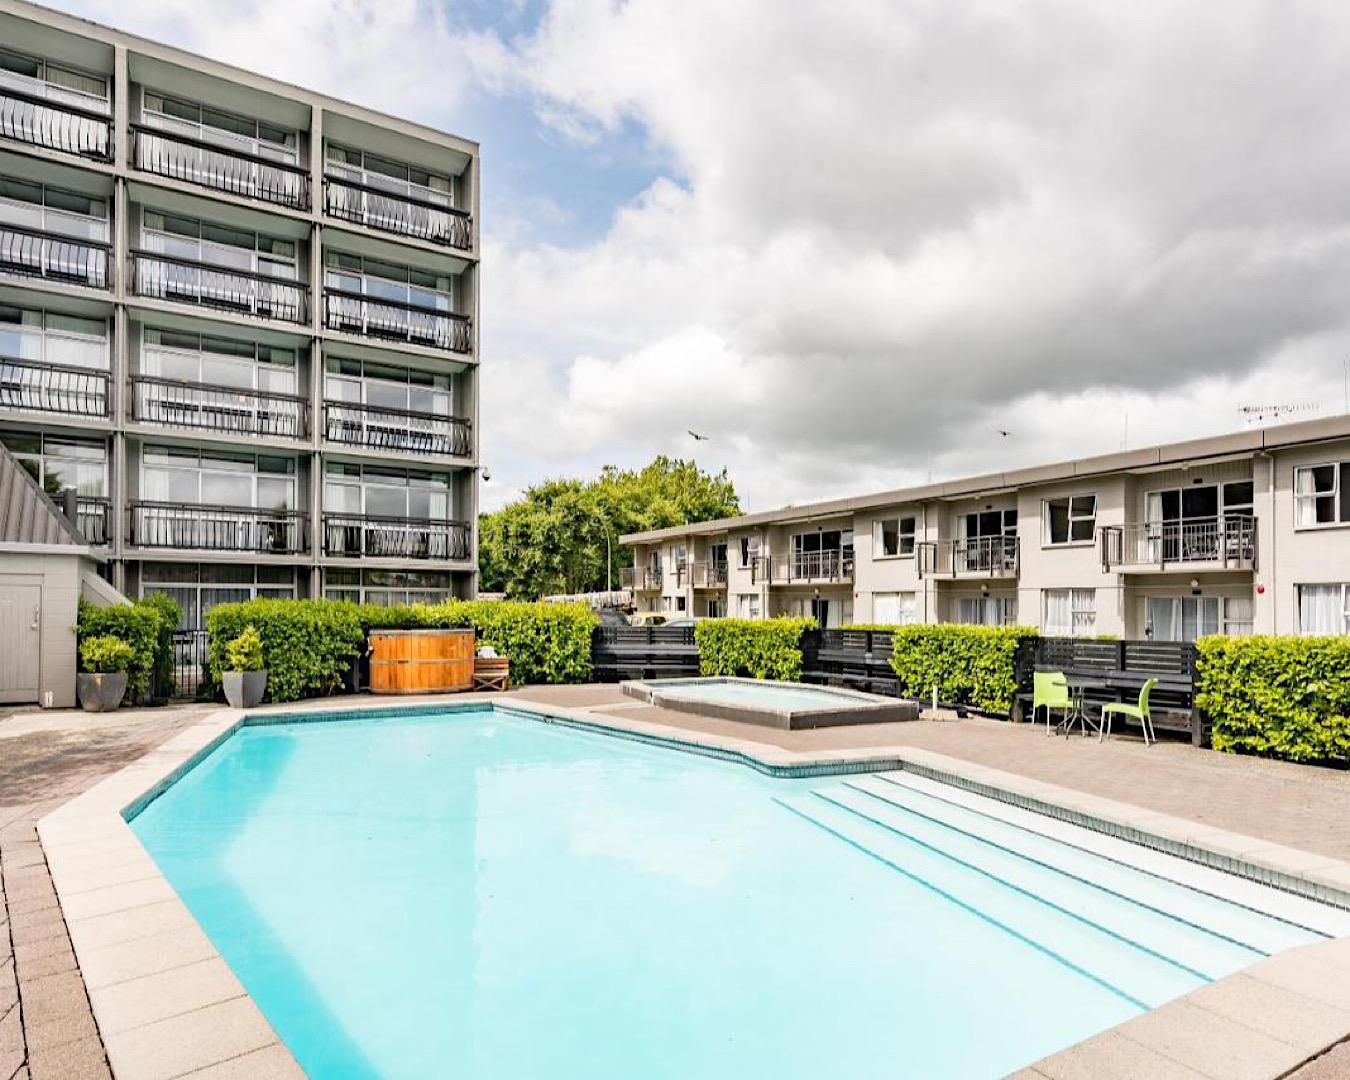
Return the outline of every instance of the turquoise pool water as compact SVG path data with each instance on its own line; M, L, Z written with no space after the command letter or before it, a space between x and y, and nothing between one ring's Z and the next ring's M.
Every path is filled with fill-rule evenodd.
M842 706L866 704L868 699L819 687L784 685L770 682L726 681L715 679L686 680L664 680L645 684L656 692L689 699L778 710L838 709Z
M145 809L131 825L307 1072L318 1078L747 1078L996 1077L1286 946L1315 939L1316 934L945 800L941 785L868 776L785 781L701 757L483 709L448 714L244 728Z

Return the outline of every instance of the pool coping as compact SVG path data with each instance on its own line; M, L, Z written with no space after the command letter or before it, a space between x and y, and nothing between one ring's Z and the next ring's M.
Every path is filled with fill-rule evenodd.
M38 821L38 832L112 1070L118 1080L162 1080L213 1068L259 1080L304 1077L302 1070L129 827L128 820L243 726L464 711L490 705L498 711L735 762L774 777L803 777L906 770L1350 911L1350 863L1258 840L910 746L801 752L586 709L477 694L384 703L302 704L250 712L226 709L212 713ZM1065 1080L1087 1076L1280 1077L1350 1037L1350 936L1283 951L1015 1073L1025 1080Z
M726 702L682 696L677 690L680 685L691 683L729 683L802 690L804 684L726 676L625 680L619 683L620 692L640 702L680 712L791 731L875 723L907 722L919 719L919 707L911 701L884 697L846 688L809 686L805 689L829 694L843 700L835 706L800 708L777 708L771 706Z

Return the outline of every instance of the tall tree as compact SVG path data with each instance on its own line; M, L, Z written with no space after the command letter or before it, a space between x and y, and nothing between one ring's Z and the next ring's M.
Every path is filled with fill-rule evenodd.
M595 481L548 480L527 490L522 498L496 512L480 516L479 584L483 590L504 592L512 598L536 598L543 595L592 591L605 588L607 560L616 586L620 567L632 564L632 551L618 547L618 538L625 534L730 516L741 512L738 498L725 469L714 475L699 469L695 462L659 456L641 470L624 470L607 465Z

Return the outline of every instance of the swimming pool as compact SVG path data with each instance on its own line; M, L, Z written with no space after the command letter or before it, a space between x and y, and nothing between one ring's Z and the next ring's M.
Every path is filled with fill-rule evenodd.
M1144 871L1120 861L1131 846L905 773L797 780L773 780L741 766L489 710L243 727L133 818L132 828L311 1077L996 1077L1267 955L1333 931L1341 913L1148 851Z
M846 689L767 680L721 677L637 680L621 683L623 693L654 705L719 718L791 729L913 720L919 716L915 703Z

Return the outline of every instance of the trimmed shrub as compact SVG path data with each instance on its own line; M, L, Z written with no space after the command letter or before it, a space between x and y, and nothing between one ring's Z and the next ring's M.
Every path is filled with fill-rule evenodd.
M77 641L80 646L91 637L110 636L123 642L131 648L133 656L127 666L129 695L139 694L151 687L153 678L165 663L172 674L172 649L170 636L178 620L178 607L169 599L166 604L153 597L130 605L121 604L99 607L81 600L76 627Z
M230 671L249 672L262 670L265 666L261 636L254 625L249 624L240 635L226 645L226 658Z
M1243 636L1210 636L1198 640L1196 702L1212 721L1212 745L1216 750L1264 755L1300 762L1325 761L1350 757L1350 637Z
M227 648L251 626L261 638L263 665L268 670L267 701L277 703L326 694L338 690L364 644L358 605L321 599L257 599L214 606L207 616L210 675L217 684L223 672L231 669Z
M599 619L585 604L536 602L451 600L435 605L358 606L362 629L473 628L480 644L489 644L502 656L510 657L512 683L577 683L589 681L592 669L591 638Z
M118 673L127 671L135 657L135 652L129 644L111 635L96 635L87 638L79 645L80 665L85 672L99 674Z
M891 666L898 676L899 694L924 700L931 696L933 687L937 686L939 699L944 703L968 705L986 712L1007 714L1010 710L1017 690L1015 657L1020 641L1038 636L1032 627L992 627L952 624L922 624L893 627ZM865 628L880 630L889 628L873 626Z
M695 639L699 654L700 674L707 676L737 676L784 681L800 681L802 670L801 636L805 630L817 628L815 619L779 617L767 620L719 619L698 622L695 626Z

